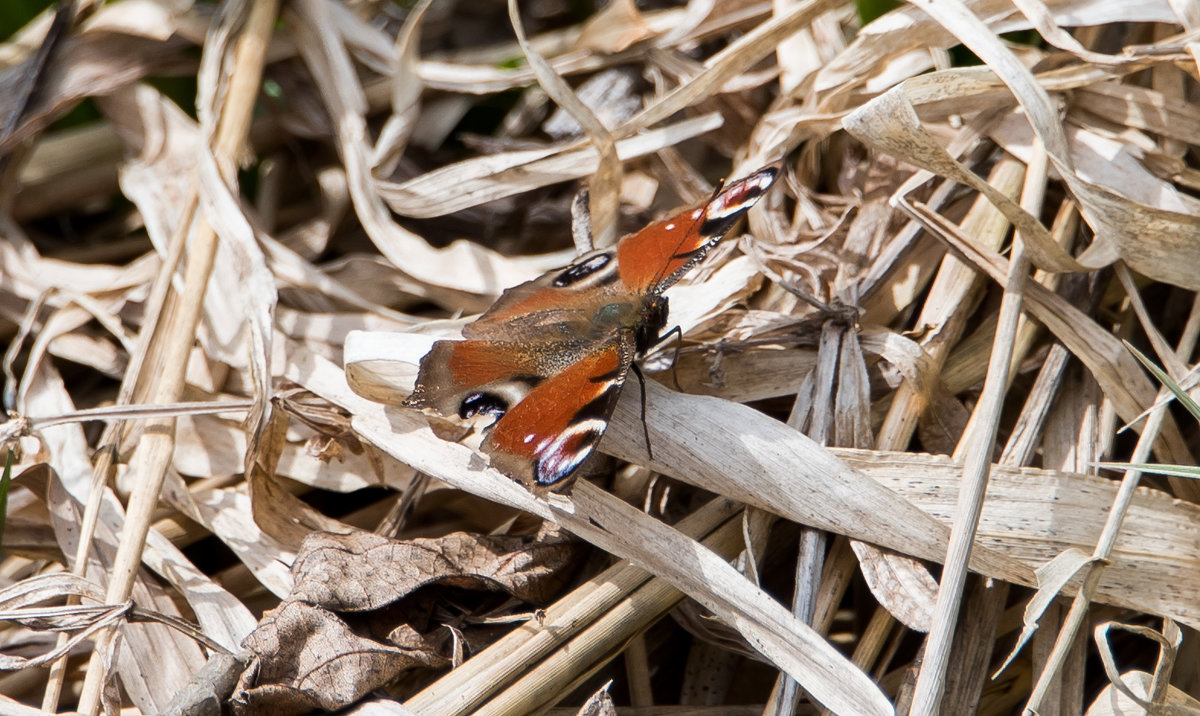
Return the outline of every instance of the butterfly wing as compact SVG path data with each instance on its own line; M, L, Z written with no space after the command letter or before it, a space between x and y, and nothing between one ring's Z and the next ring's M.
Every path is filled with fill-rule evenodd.
M772 165L719 189L707 203L654 224L622 240L615 249L599 250L583 255L567 267L507 290L486 313L463 329L465 341L439 341L422 361L415 389L407 405L465 418L480 413L498 414L481 447L496 468L531 487L561 489L600 441L642 337L652 332L655 339L665 317L665 300L658 296L701 259L766 191L778 175L779 165Z
M638 294L659 294L675 283L701 259L765 193L779 175L780 164L772 164L719 189L708 202L698 207L686 210L654 223L622 240L616 248L621 282L632 292Z
M518 344L481 340L437 341L427 355L422 359L414 391L404 403L410 407L432 410L444 416L457 415L463 419L481 412L500 413L517 402L546 375L547 369L536 351L520 350Z
M634 356L633 332L622 329L602 343L582 341L531 344L477 340L438 341L422 361L415 390L405 403L410 407L429 409L443 415L467 418L481 412L501 415L488 430L482 448L495 468L533 488L561 488L572 472L590 455L601 438Z
M413 394L404 402L411 407L433 410L443 415L466 417L481 412L504 413L546 378L560 373L576 361L596 352L629 328L634 312L632 297L610 289L619 284L613 252L600 251L579 258L572 265L507 290L486 313L463 329L464 341L437 341L422 362Z
M527 340L535 335L540 340L565 340L582 336L611 335L619 326L599 315L601 307L614 302L634 303L635 297L620 285L615 250L598 250L580 256L570 265L509 289L478 319L464 328L464 337L491 340Z
M634 356L634 339L631 331L621 331L597 348L576 360L560 372L542 381L493 425L481 449L490 456L492 466L533 488L562 488L573 471L591 454L603 435Z
M497 469L530 486L544 488L566 484L565 479L590 454L600 439L634 355L635 297L620 287L614 251L598 251L582 256L569 266L508 290L478 319L464 328L465 341L438 341L422 361L414 392L405 403L411 407L429 409L446 416L470 417L481 412L502 416L490 428L482 448Z

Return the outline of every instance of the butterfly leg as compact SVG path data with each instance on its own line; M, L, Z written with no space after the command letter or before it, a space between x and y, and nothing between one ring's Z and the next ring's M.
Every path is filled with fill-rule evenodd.
M676 325L666 333L660 336L655 345L663 344L674 335L675 341L675 345L673 350L671 366L671 373L672 381L676 390L683 392L683 388L679 383L677 377L677 364L679 351L682 343L682 331L680 326Z
M653 461L653 455L646 417L647 415L647 398L644 373L635 361L630 366L639 383L641 399L641 419L646 447L649 459Z

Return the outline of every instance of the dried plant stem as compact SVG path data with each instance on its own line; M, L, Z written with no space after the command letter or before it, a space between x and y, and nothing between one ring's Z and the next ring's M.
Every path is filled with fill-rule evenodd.
M969 558L982 508L1004 391L1007 389L1011 342L1015 335L1020 309L1020 295L1029 264L1027 254L1018 246L1014 246L1009 279L1007 283L987 378L979 405L988 407L972 448L968 452L943 575L939 588L933 624L913 698L912 714L935 714L943 688L955 623L966 577Z
M67 414L42 418L30 419L31 429L42 429L58 425L91 421L122 421L155 417L177 417L187 415L209 415L231 412L244 412L251 407L252 401L246 400L181 402L168 405L153 405L127 404L80 410Z
M1001 582L977 582L965 598L964 613L959 620L964 629L955 635L953 649L955 668L948 676L945 692L941 701L941 710L946 713L973 713L977 711L984 684L988 677L989 655L996 636L998 622L1003 612L1009 592L1008 584ZM997 463L1004 466L1019 467L1027 465L1043 434L1043 425L1070 353L1060 344L1054 344L1040 371ZM1017 340L1010 363L1010 370L1015 371L1028 352L1036 326L1023 314L1017 329ZM1073 227L1075 214L1073 204L1067 203L1062 206L1051 232L1061 245L1072 235L1063 228ZM1060 274L1040 271L1034 273L1034 281L1051 288L1057 285Z
M1092 595L1102 576L1141 477L1141 470L1130 469L1125 472L1091 559L1084 566L1083 583L1074 598L1044 668L1038 677L1025 708L1024 714L1035 713L1053 685L1084 622ZM1164 386L1155 400L1157 407L1151 411L1130 460L1133 465L1148 461L1166 416L1169 403L1165 399L1172 394ZM1200 294L1194 300L1185 330L1174 353L1182 361L1192 353L1200 336Z
M552 704L585 680L617 654L631 633L639 633L654 623L683 598L684 594L664 580L655 579L646 583L608 611L599 619L533 667L527 669L521 678L471 713L492 716L514 716L531 713ZM702 541L706 548L731 558L742 545L740 518L732 518Z
M957 344L966 327L969 311L964 308L982 288L982 280L971 266L957 257L948 254L944 259L915 326L930 330L921 345L937 367L947 359L950 348ZM897 390L877 439L877 450L905 450L928 400L918 387L905 381ZM998 247L1009 229L1009 222L981 196L962 224L963 232L992 247ZM1015 195L1025 173L1020 161L999 161L988 177L988 183L1007 196Z
M132 492L106 595L108 603L119 603L129 598L166 473L174 451L174 418L160 418L148 422L130 465L133 474L139 482ZM215 259L218 242L215 232L203 217L197 217L185 272L183 293L170 303L171 320L158 324L167 332L162 334L162 353L147 392L151 403L164 404L178 401L183 391L186 368L203 305L203 297ZM227 97L214 139L213 151L220 158L234 158L246 137L261 79L266 50L278 10L278 1L270 0L252 4L234 50L236 73L230 78ZM80 697L79 710L90 715L96 713L103 681L103 656L113 632L98 635ZM183 218L185 224L191 223L191 216Z
M641 632L634 635L624 652L625 672L629 683L630 701L632 707L651 707L654 703L652 686L650 678L651 672L651 663L646 645L645 634Z
M911 714L937 714L943 693L947 668L971 553L982 510L1004 398L1008 389L1012 357L1020 321L1025 284L1032 264L1019 233L1014 235L1009 270L1005 283L996 331L982 394L965 432L964 470L943 573L939 586L932 627L927 640L925 656L914 689ZM1036 214L1043 201L1048 165L1046 153L1035 140L1035 156L1026 173L1022 196L1022 207Z
M646 584L652 578L647 572L628 563L620 563L594 578L545 610L544 618L537 622L530 622L496 642L406 702L405 706L410 712L448 715L474 713L473 709L492 696L495 690L509 683L527 670L530 664L540 661L555 649L559 649L582 629L597 622ZM734 504L725 500L716 500L682 521L677 527L685 534L698 538L708 534L735 516ZM740 525L740 517L732 522Z
M139 337L137 349L131 354L130 363L123 377L116 402L117 407L126 405L132 400L138 385L142 367L149 355L171 287L171 281L182 258L188 227L186 223L176 231L151 288L147 303L148 312ZM99 442L100 447L93 468L88 500L85 506L74 562L73 573L84 576L98 520L104 486L109 478L115 462L115 446L120 442L125 426L124 421L116 420L107 425ZM42 709L47 712L56 710L66 672L66 658L52 663L43 697ZM184 216L192 216L199 200L193 192L185 207ZM63 633L58 640L59 646L64 644L69 635Z

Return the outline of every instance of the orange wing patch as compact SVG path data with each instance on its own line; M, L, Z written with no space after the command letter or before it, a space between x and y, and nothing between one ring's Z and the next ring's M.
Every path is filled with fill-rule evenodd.
M541 383L499 419L483 444L483 450L490 455L493 466L530 486L544 488L555 487L572 473L591 453L603 434L633 357L633 337L623 333Z

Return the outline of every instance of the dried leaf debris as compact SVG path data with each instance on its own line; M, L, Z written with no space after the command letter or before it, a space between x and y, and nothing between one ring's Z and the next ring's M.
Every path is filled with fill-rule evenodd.
M75 0L15 21L0 44L0 309L5 422L0 449L13 451L0 563L0 712L407 712L426 714L620 713L673 705L703 713L1089 713L1200 713L1200 486L1193 478L1200 423L1179 404L1194 389L1200 322L1200 75L1195 4L1168 0L916 0L872 17L864 4L828 0L447 2ZM641 360L647 384L625 390L588 475L566 494L534 495L487 467L478 425L436 420L402 407L422 356L510 287L567 263L586 238L571 221L586 204L599 246L762 166L782 159L785 176L705 262L669 291L673 335ZM1181 391L1143 367L1133 349L1147 355Z
M428 606L416 601L395 605L423 586L435 584L463 588L503 590L523 603L545 604L561 587L571 572L577 549L556 530L528 538L451 534L441 538L398 541L361 531L343 535L314 532L305 541L293 565L295 585L284 603L267 613L243 644L252 655L232 699L236 713L302 713L312 708L333 710L353 704L370 692L397 680L407 669L446 667L454 656L449 634L460 636L471 627L433 621ZM359 613L356 623L367 635L359 634L337 613Z

